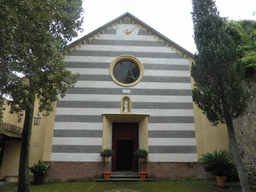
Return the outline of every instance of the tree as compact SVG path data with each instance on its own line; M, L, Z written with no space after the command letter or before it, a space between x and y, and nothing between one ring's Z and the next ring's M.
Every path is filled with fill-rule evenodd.
M195 63L192 64L191 71L191 75L195 80L194 88L192 93L194 101L207 117L210 122L217 122L224 123L227 125L230 147L234 157L235 164L237 168L241 185L243 191L250 191L249 185L245 169L240 157L233 126L232 120L245 113L247 106L247 102L249 99L249 93L243 88L242 81L244 77L244 68L237 58L237 53L235 49L234 42L231 38L225 31L223 18L220 18L214 0L193 0L193 8L192 17L194 25L194 38L198 52L195 57Z
M73 75L65 67L61 51L70 40L77 35L76 31L81 30L82 19L81 15L83 11L82 6L82 0L11 0L0 0L0 61L0 96L8 95L12 99L6 103L11 107L10 113L25 114L22 136L22 140L20 158L18 192L29 192L29 153L32 124L35 100L39 99L39 112L43 112L44 115L48 115L53 109L52 103L58 99L58 90L63 98L66 89L73 86L76 81L77 75Z
M0 95L0 130L1 130L3 115L3 110L5 109L4 106L4 100Z
M246 68L245 75L246 80L251 80L255 78L256 68L256 21L250 20L243 20L241 21L229 21L225 23L225 28L227 33L230 35L234 42L234 45L237 51L237 54L238 58Z

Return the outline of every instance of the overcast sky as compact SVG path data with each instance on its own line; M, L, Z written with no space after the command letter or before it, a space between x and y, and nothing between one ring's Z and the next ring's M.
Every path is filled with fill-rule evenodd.
M192 8L192 0L116 0L83 0L84 14L83 33L79 33L79 38L98 28L128 11L135 16L162 34L192 53L196 53L196 49L193 38L193 25L191 16ZM256 20L256 15L252 15L256 8L256 0L216 0L216 4L221 16L227 17L231 20L241 20L245 19Z

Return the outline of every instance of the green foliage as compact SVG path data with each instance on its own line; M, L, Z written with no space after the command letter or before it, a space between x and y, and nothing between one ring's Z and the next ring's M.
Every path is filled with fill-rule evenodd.
M247 102L249 99L249 93L244 90L242 83L244 76L244 67L237 59L237 52L234 45L234 41L232 39L225 31L224 19L220 18L216 7L214 1L210 0L200 1L202 0L193 0L193 11L192 16L194 24L194 37L198 52L195 58L195 63L192 64L191 71L191 76L195 79L194 89L192 93L193 97L193 100L206 115L209 121L225 123L240 116L240 115L244 114L247 107Z
M77 30L81 30L82 19L80 18L82 11L82 0L63 0L41 1L15 0L11 1L5 0L0 0L0 66L0 95L8 95L13 99L7 103L11 106L11 112L21 112L34 103L36 96L40 101L39 111L45 111L46 116L53 109L52 102L57 101L57 89L63 97L67 88L72 87L76 80L77 75L72 75L65 67L61 51L70 40L77 35ZM22 78L16 74L21 74Z
M148 154L148 152L147 151L143 149L138 149L140 150L135 151L134 156L140 158L145 158Z
M10 107L10 113L25 114L20 157L19 178L18 192L25 192L29 191L29 173L28 166L32 121L34 109L34 105L36 98L39 100L39 112L43 112L43 115L48 115L53 109L53 104L58 98L58 93L63 98L67 89L74 86L78 75L73 74L65 68L64 58L61 52L66 45L73 37L77 36L77 30L81 31L82 20L81 15L83 11L82 6L82 0L11 0L0 0L0 81L0 96L2 97L6 95L12 99L6 102Z
M235 182L239 181L238 171L237 170L236 166L232 167L234 168L230 168L232 169L228 172L226 180L228 182Z
M223 151L218 151L217 153L216 149L213 153L208 153L204 155L203 156L199 161L206 164L214 171L215 175L220 176L227 176L235 169L235 165L234 165L232 153L225 150Z
M250 79L255 78L256 70L256 21L250 20L243 20L241 21L230 21L225 23L226 28L226 32L231 36L234 42L235 48L237 51L237 55L238 59L242 62L243 66L245 66L246 70L245 73L245 77L246 79Z
M38 164L34 164L34 166L30 167L29 168L30 171L36 176L42 176L46 175L47 171L48 173L49 165L47 163L41 162L39 159Z
M239 60L239 52L237 48L241 40L238 33L234 32L234 39L229 34L225 25L224 19L219 16L214 0L193 0L193 8L192 17L194 25L194 37L198 52L195 57L195 63L192 64L191 71L191 75L194 79L195 83L192 93L193 100L203 112L205 114L209 121L217 123L226 123L229 137L230 147L234 155L234 159L238 169L239 177L243 191L249 191L249 185L243 164L240 157L232 120L244 114L245 114L250 98L249 91L244 89L242 81L244 80L245 69L243 65ZM217 170L218 174L223 174L222 171Z
M100 154L101 157L105 157L110 158L108 157L114 156L115 152L113 150L109 149L104 149Z

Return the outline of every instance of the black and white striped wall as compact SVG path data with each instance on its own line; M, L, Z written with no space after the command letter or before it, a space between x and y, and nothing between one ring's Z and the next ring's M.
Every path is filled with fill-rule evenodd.
M148 140L149 162L196 162L197 160L193 107L191 92L191 87L189 63L189 59L182 54L174 47L168 46L160 40L158 36L151 34L150 31L137 23L132 19L125 17L122 21L111 27L104 29L103 33L99 33L79 46L65 57L66 68L74 73L79 73L78 81L74 88L67 90L65 98L59 100L57 104L53 141L51 157L51 161L69 161L100 162L101 160L99 153L102 149L102 114L120 113L121 99L126 95L130 97L132 105L132 114L148 114ZM144 67L144 74L143 78L137 85L130 87L123 87L115 83L111 78L109 72L109 68L112 61L122 55L131 55L139 59ZM129 34L123 32L127 30L132 33Z

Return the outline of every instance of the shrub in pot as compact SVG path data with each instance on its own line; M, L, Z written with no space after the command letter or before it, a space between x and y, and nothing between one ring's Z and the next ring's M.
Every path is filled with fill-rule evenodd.
M113 150L109 149L104 149L100 154L100 156L108 159L109 157L114 156L115 152ZM110 179L111 171L109 170L107 170L103 172L104 179Z
M147 157L148 153L147 151L143 149L138 149L140 150L135 151L134 156L140 158L138 159L142 159L146 157ZM144 172L143 169L143 162L142 164L142 170L143 171L139 172L140 176L140 179L146 179L147 173L148 172Z
M49 167L50 166L46 163L42 162L39 160L37 164L33 164L35 165L31 167L29 167L29 169L34 175L34 183L35 185L39 185L43 184L46 173L47 174Z
M105 157L110 158L108 157L114 156L115 152L113 150L109 149L104 149L100 154L101 157Z
M203 155L203 157L199 159L199 161L208 165L210 169L214 172L218 185L219 186L224 187L227 176L235 169L236 169L233 161L233 157L231 152L225 150L217 151L216 150L212 153L208 153Z

